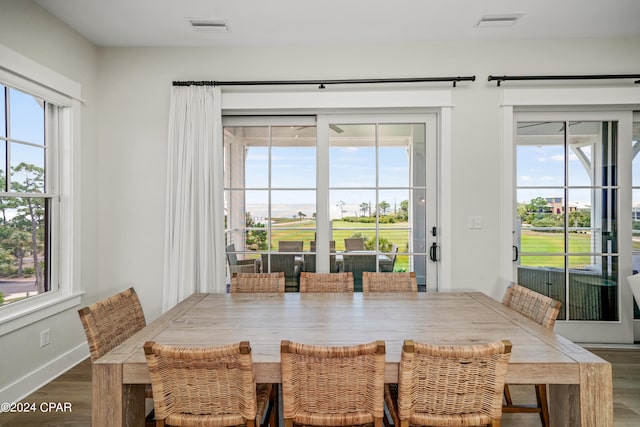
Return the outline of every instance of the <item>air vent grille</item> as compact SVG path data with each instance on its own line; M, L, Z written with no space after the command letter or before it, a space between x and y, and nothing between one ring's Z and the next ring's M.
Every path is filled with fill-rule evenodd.
M221 32L229 32L229 26L225 20L216 20L193 18L187 18L188 21L192 28L196 31Z
M522 13L516 13L512 14L486 15L475 25L478 27L505 27L514 25L523 15Z

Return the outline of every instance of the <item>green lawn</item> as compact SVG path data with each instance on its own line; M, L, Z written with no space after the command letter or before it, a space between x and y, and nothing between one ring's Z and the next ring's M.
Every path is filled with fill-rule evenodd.
M532 253L530 252L556 254L558 255L530 256L521 256L521 266L552 267L564 268L564 262L565 242L563 233L541 232L522 229L520 251L522 253ZM595 251L591 248L592 242L590 234L574 233L569 233L569 253L587 253ZM591 256L569 256L569 268L580 268L594 263Z
M535 256L521 256L521 266L550 267L564 268L565 256L565 242L563 233L542 232L523 229L521 237L520 253L547 253L551 255ZM315 237L315 220L306 220L281 222L272 225L272 249L277 250L279 240L303 240L305 252L310 250L310 243ZM336 242L336 250L344 251L344 239L358 233L370 239L375 239L375 224L369 223L357 223L334 220L332 225L333 229L333 238ZM380 224L380 236L398 245L399 253L407 251L409 232L407 223L395 223L391 224ZM594 251L590 234L573 233L569 235L569 253L589 253ZM569 268L579 268L593 264L593 258L589 256L569 256ZM396 271L408 271L409 265L408 256L398 255L395 266Z
M310 251L310 241L314 240L315 232L315 220L306 220L283 222L272 225L272 239L271 244L272 250L277 250L279 240L302 240L304 243L304 251ZM375 239L375 224L371 223L357 223L334 220L332 224L333 232L333 238L336 242L336 251L344 251L344 239L352 236L357 233L361 234L369 239ZM399 253L406 252L408 243L409 232L407 222L403 223L380 224L380 234L381 238L385 238L392 244L397 244ZM395 267L395 271L408 271L409 261L407 256L400 255L396 258Z

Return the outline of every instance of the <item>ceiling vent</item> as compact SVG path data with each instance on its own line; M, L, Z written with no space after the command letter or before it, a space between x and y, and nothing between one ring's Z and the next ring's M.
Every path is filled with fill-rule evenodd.
M476 27L506 27L514 25L524 14L522 13L514 13L512 14L484 15L481 20L477 23Z
M228 24L225 20L217 20L194 18L187 18L188 22L195 31L214 32L230 32Z

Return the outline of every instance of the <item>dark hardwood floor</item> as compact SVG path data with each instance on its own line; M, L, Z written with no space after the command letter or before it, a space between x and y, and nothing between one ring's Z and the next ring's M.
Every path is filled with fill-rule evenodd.
M91 374L90 363L87 359L29 396L21 401L34 405L37 411L26 413L0 413L0 426L19 426L26 427L45 426L58 427L91 426ZM612 363L613 369L614 403L614 427L635 427L640 425L640 349L608 349L599 348L590 350ZM504 414L502 427L539 427L540 423L538 414ZM535 402L532 386L514 386L510 389L516 401Z

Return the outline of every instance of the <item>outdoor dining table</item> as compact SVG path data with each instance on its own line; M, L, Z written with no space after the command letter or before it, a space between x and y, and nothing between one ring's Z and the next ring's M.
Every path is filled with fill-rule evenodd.
M613 427L612 377L611 364L579 346L513 311L480 292L423 293L401 294L326 293L322 294L287 293L283 294L193 294L107 354L93 363L93 389L92 426L144 426L144 385L150 381L142 348L145 341L152 340L166 344L197 346L213 346L249 340L252 350L256 381L260 383L280 383L280 342L284 339L318 345L342 345L384 340L386 344L385 382L397 383L402 342L406 339L436 343L467 344L509 339L513 345L506 381L511 384L549 384L551 425Z

